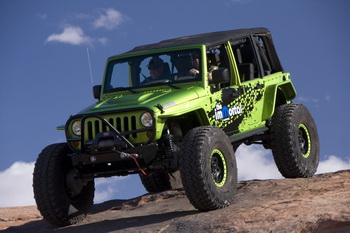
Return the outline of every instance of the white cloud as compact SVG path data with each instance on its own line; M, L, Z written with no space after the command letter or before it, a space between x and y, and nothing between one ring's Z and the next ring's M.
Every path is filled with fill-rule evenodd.
M242 144L236 152L236 156L238 172L238 180L264 179L278 179L282 178L275 164L270 150L264 149L256 145L247 146Z
M7 169L3 171L0 171L0 192L1 196L0 201L0 207L22 206L35 205L32 183L34 167L35 162L30 162L28 163L19 161L15 163ZM94 203L100 203L112 199L120 190L117 183L122 179L128 178L126 177L114 177L110 178L105 178L95 179L95 194Z
M109 39L105 37L95 38L97 37L91 37L85 34L82 28L78 26L65 25L62 32L57 34L51 34L46 40L46 42L56 42L68 44L73 45L91 45L94 43L99 43L105 45L108 43ZM92 24L95 29L102 28L109 30L115 29L117 27L124 21L128 18L122 14L122 13L112 8L107 8L100 16L96 17ZM76 19L85 20L90 20L93 16L86 14L82 13L78 13L73 15ZM43 16L45 15L40 16L42 18L47 16Z
M312 98L301 96L297 98L298 101L308 103L318 103L319 101L320 100L316 98Z
M48 37L46 41L49 42L58 42L65 43L73 45L90 44L91 42L91 38L85 35L83 31L80 27L70 26L66 26L63 30L63 32L59 34L53 34Z
M243 144L238 149L236 152L237 165L238 169L238 180L264 179L278 179L282 178L275 164L271 150L266 150L255 145L247 146ZM350 159L344 160L342 158L332 155L325 160L320 161L318 167L316 175L318 174L350 169Z
M114 195L120 191L120 189L118 189L118 181L119 181L128 177L113 177L111 178L103 178L95 179L95 194L94 203L99 203L110 200L114 197L116 196Z
M106 10L105 9L105 14L101 15L95 22L94 20L93 26L96 28L104 28L108 30L111 30L115 28L121 24L125 19L124 15L115 9L110 8Z
M83 13L77 13L73 15L76 17L74 18L80 19L84 19L82 20L86 19L90 19L93 17L91 15Z
M37 14L36 16L41 19L43 20L47 19L47 14L45 13L41 13L43 14Z
M330 155L326 160L320 161L317 171L317 174L331 172L333 172L341 170L345 170L350 169L350 159L347 160L347 161L335 156L336 155Z
M104 37L102 38L98 38L97 40L100 44L105 45L109 42L109 39Z
M325 96L325 100L328 102L331 100L331 96L328 94Z
M35 205L35 203L32 186L32 176L34 168L34 162L27 163L23 162L15 162L12 166L5 170L0 172L0 196L1 194L0 203L0 207L20 206Z

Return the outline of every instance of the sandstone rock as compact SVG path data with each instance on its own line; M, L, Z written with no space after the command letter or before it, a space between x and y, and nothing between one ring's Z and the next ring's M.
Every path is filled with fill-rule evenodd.
M4 232L19 232L34 233L55 231L64 232L204 232L294 232L302 233L311 232L350 232L350 171L339 171L339 172L317 175L312 178L304 179L260 180L243 181L239 183L235 201L228 208L207 212L200 212L194 209L187 199L183 190L175 190L154 194L149 194L129 200L114 200L95 205L91 214L82 222L76 225L57 229L44 221L34 207L12 208L0 208L0 229L8 228Z

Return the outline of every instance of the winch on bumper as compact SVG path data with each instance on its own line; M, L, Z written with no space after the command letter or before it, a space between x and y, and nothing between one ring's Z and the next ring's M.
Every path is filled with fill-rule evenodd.
M157 144L152 144L136 147L130 148L120 151L113 149L109 151L102 151L104 152L99 151L91 153L87 152L83 153L84 152L71 154L72 166L84 165L115 162L122 161L130 160L135 158L144 162L141 164L147 164L153 160L158 150Z

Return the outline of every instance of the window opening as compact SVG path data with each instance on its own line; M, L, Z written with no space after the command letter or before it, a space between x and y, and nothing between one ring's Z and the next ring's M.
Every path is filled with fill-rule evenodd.
M272 71L269 59L268 60L268 55L266 51L266 47L263 40L262 41L262 37L255 37L254 39L256 44L259 57L261 61L264 76L270 75Z
M249 38L247 38L237 41L232 41L231 44L232 49L234 54L240 76L241 82L248 81L256 78L260 78L261 76L259 70L257 59L255 55L254 48Z
M206 53L207 59L207 70L209 83L210 85L213 81L212 73L214 70L223 69L230 69L230 67L227 53L225 47L226 46L220 45L213 48L208 49ZM230 83L224 83L220 85L221 88L230 85Z

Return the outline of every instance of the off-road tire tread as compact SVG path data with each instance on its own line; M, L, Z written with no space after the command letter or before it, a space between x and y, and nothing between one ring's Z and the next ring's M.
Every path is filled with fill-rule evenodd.
M33 175L33 183L34 197L36 201L38 209L46 221L58 226L64 226L74 224L84 219L87 213L90 209L93 204L93 197L94 187L93 183L89 185L90 193L88 194L93 196L88 198L90 200L87 204L86 209L83 213L73 217L69 217L66 212L65 214L60 207L60 203L56 197L63 194L54 193L58 190L54 187L59 183L49 182L53 180L57 181L57 175L58 169L62 169L62 151L66 151L67 153L70 151L68 147L65 143L59 143L48 146L40 153L36 162Z
M233 198L229 200L220 200L216 197L212 195L212 191L206 183L212 177L205 177L203 163L200 156L196 156L208 140L211 136L215 135L221 137L221 140L227 140L226 143L230 144L228 138L222 130L213 126L205 126L199 127L193 129L185 136L182 150L182 154L179 159L182 181L187 197L192 205L199 210L204 211L208 211L227 207L231 202ZM231 152L234 157L233 147L231 147L232 151ZM235 193L234 189L233 195Z
M292 103L290 104L285 104L278 107L272 119L271 132L271 146L275 162L281 174L287 178L303 178L312 177L316 171L318 163L319 152L319 148L317 132L311 139L312 147L314 147L315 152L313 156L316 156L314 163L310 163L306 165L301 156L297 156L299 149L295 141L294 135L299 123L297 121L303 117L306 117L316 130L316 126L315 126L311 115L307 108L303 105L298 103Z
M151 193L160 192L166 191L172 189L169 179L169 175L168 173L164 171L159 171L161 172L156 172L146 175L141 174L139 175L142 183L146 190Z

